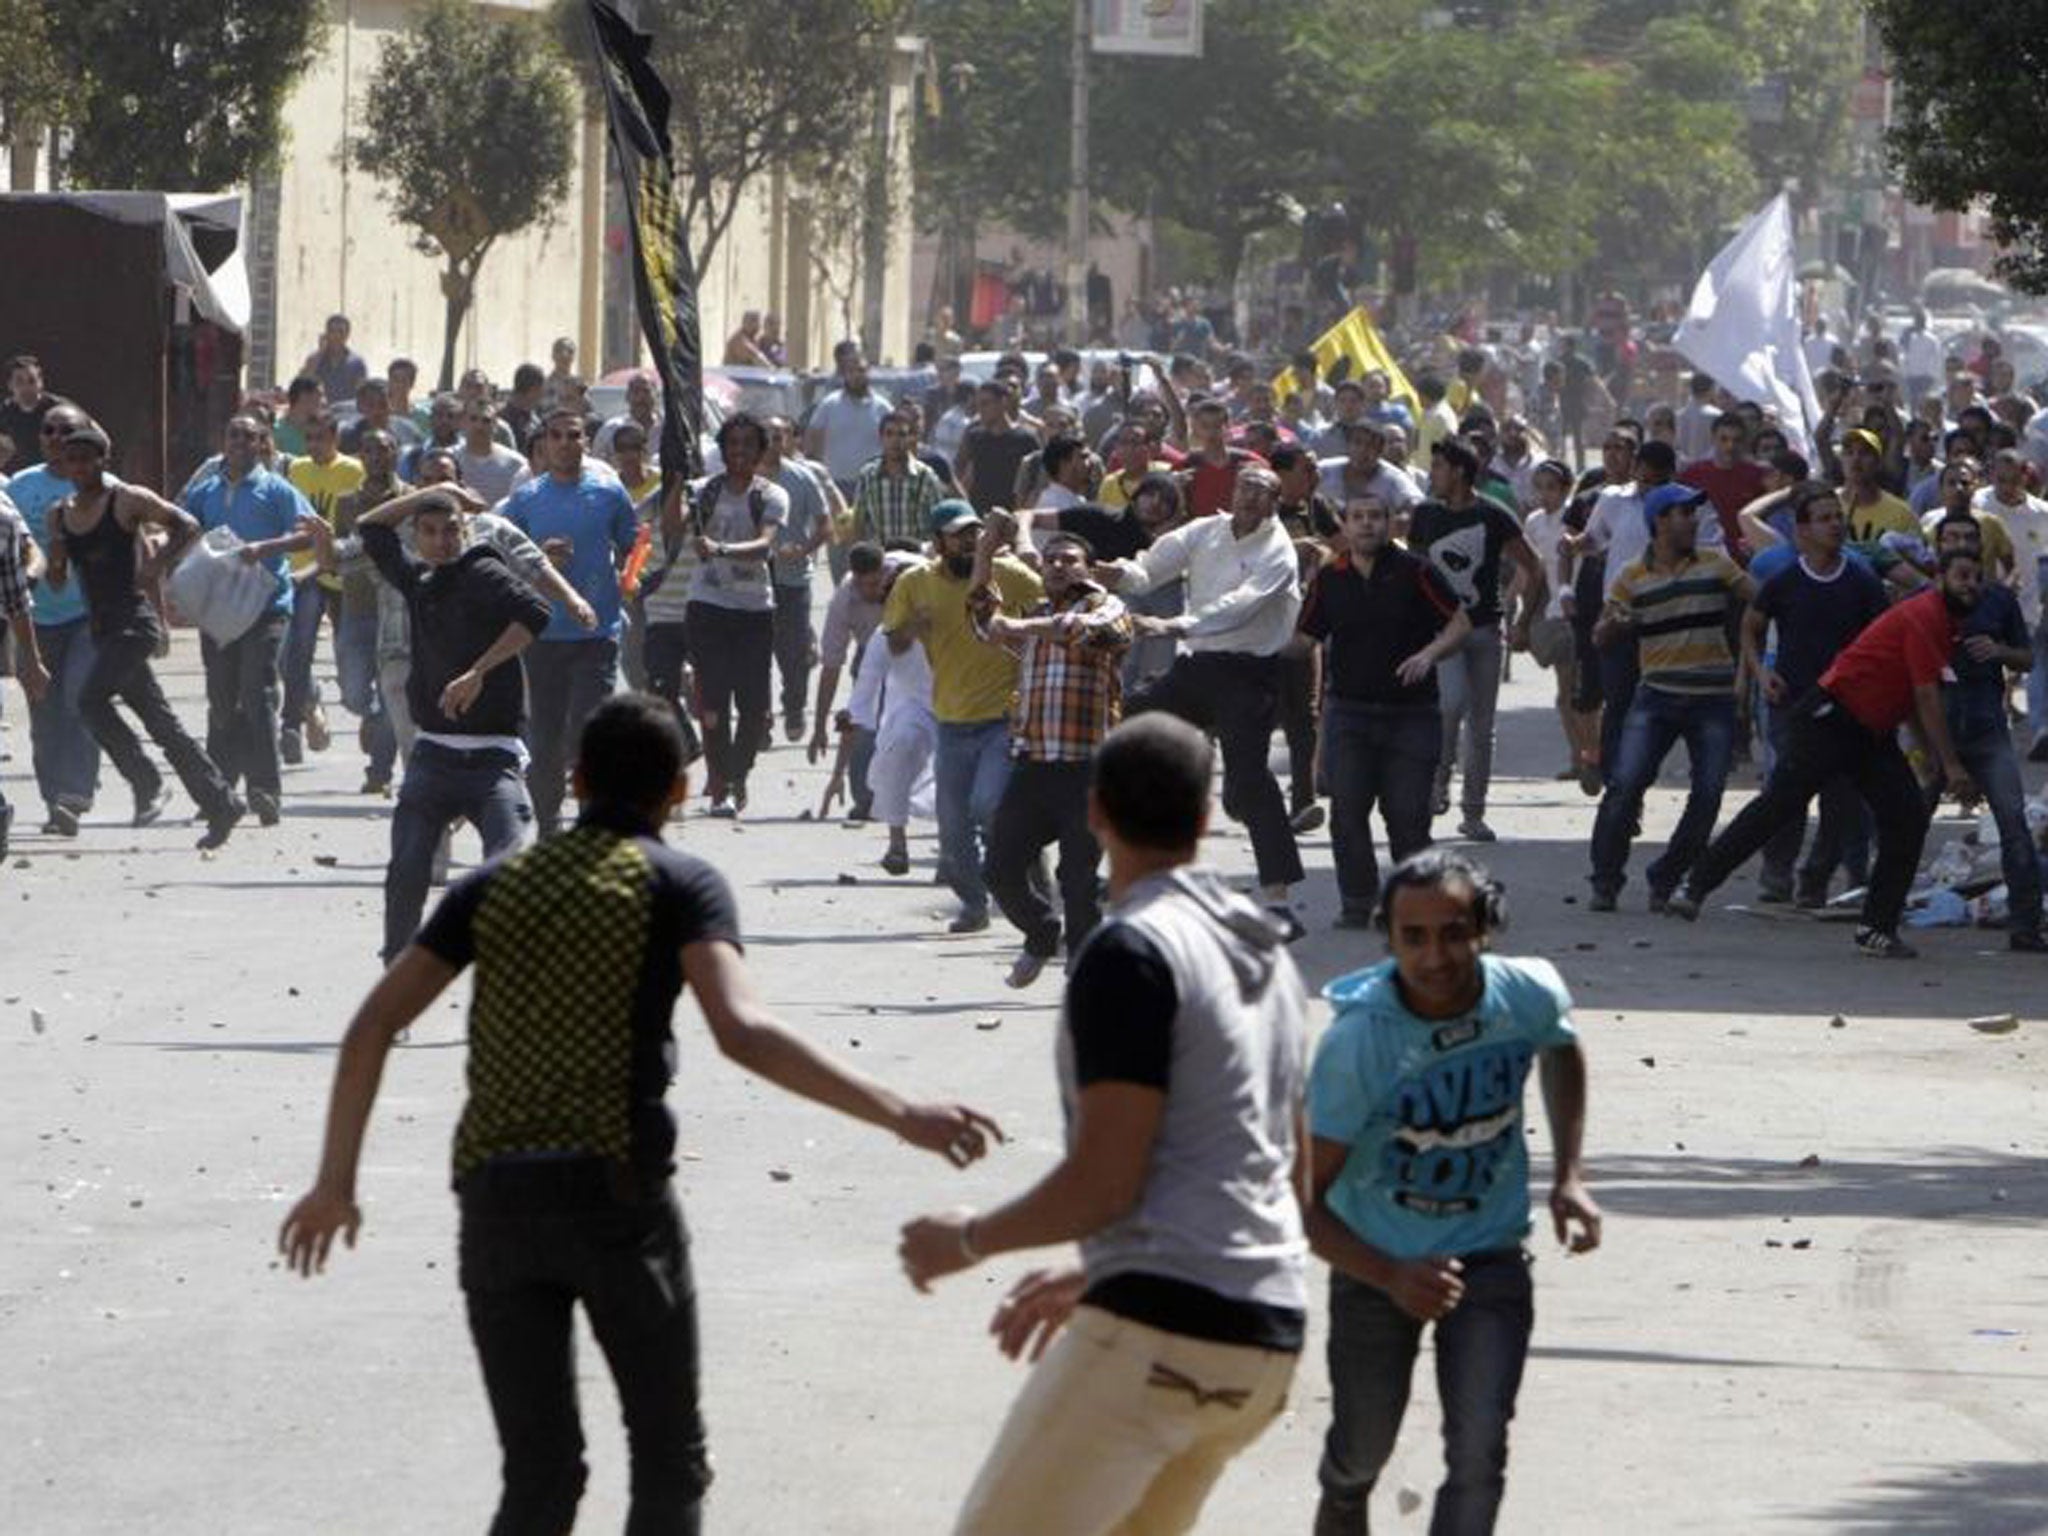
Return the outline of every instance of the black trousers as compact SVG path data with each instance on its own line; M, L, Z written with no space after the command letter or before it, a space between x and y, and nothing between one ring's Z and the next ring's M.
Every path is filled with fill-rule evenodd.
M1278 723L1286 744L1289 764L1288 802L1291 813L1300 813L1316 802L1315 765L1318 721L1316 692L1319 668L1314 653L1296 658L1281 658L1277 702Z
M771 674L774 612L732 609L694 601L687 608L689 655L695 669L698 701L710 771L716 782L731 790L744 789L770 720Z
M1057 874L1068 950L1071 955L1100 920L1097 873L1101 850L1087 824L1087 799L1091 769L1090 763L1016 761L990 828L984 861L986 884L1006 919L1022 933L1026 951L1041 958L1057 954L1063 934L1062 919L1046 891L1041 856L1047 845L1058 844Z
M470 1326L501 1443L503 1488L490 1536L559 1536L571 1528L587 1477L573 1358L573 1309L580 1303L612 1371L632 1460L627 1536L692 1536L701 1529L701 1500L712 1479L698 1397L699 1345L686 1237L674 1192L665 1182L655 1195L624 1196L608 1187L606 1165L594 1159L489 1162L460 1181L460 1271Z
M220 814L234 797L220 770L185 729L165 697L150 665L156 647L156 636L144 633L101 637L79 698L79 712L94 738L142 803L156 796L163 778L114 706L116 699L128 705L168 760L186 790L203 814L210 818Z
M1276 719L1281 661L1276 657L1224 652L1182 654L1165 674L1135 692L1126 703L1126 716L1156 709L1173 714L1217 738L1223 763L1223 801L1226 811L1243 822L1251 839L1261 885L1295 884L1303 879L1302 867L1285 800L1268 761Z
M1689 872L1688 892L1703 898L1768 842L1777 830L1803 814L1809 801L1837 776L1847 776L1874 814L1879 840L1862 911L1862 926L1892 933L1898 925L1925 840L1931 812L1893 734L1870 732L1825 691L1815 688L1795 707L1779 760L1761 791L1708 847Z

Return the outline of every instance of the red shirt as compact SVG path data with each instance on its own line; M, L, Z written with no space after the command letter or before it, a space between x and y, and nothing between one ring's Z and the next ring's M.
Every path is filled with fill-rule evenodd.
M1937 586L1896 604L1859 633L1824 672L1819 684L1872 733L1891 733L1914 713L1913 688L1940 684L1958 638L1959 626Z
M1264 466L1265 461L1261 456L1248 450L1232 447L1226 449L1227 459L1219 465L1198 452L1190 452L1182 468L1192 468L1192 478L1187 491L1190 517L1201 517L1229 511L1238 473L1246 464Z
M1752 461L1738 459L1734 465L1723 469L1710 458L1696 461L1685 467L1679 476L1680 483L1705 492L1719 519L1725 545L1730 554L1746 565L1750 556L1741 537L1738 515L1742 508L1765 493L1764 468Z

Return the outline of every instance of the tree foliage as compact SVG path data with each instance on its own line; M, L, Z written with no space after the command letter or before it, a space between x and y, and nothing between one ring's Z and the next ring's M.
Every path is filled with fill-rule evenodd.
M70 131L62 178L74 186L215 192L246 181L254 170L275 160L283 136L282 106L321 46L325 7L317 0L116 0L68 0L62 7L40 6L58 19L49 32L70 84L59 94L60 124Z
M1856 64L1854 8L1828 0L1385 0L1209 0L1201 60L1097 57L1091 70L1092 191L1129 212L1150 212L1205 237L1226 280L1254 235L1285 228L1307 211L1340 200L1378 246L1412 253L1428 281L1461 281L1502 269L1529 277L1589 269L1603 278L1668 278L1695 270L1703 246L1792 175L1809 191L1839 167ZM962 215L1004 219L1028 234L1056 234L1065 186L1066 0L925 0L916 23L933 44L946 110L918 145L920 215L937 228ZM1781 84L1786 107L1777 123L1753 125L1745 108L1752 87ZM972 92L955 85L964 66Z
M551 39L541 27L521 17L484 20L463 0L434 0L412 25L386 43L366 90L361 129L344 151L356 166L379 179L381 196L399 221L413 230L418 250L443 262L442 286L447 308L439 389L451 388L456 340L474 294L476 274L497 240L535 225L550 225L569 191L577 125L574 83Z
M935 80L918 125L914 161L917 217L926 229L964 231L999 222L1035 238L1051 238L1064 228L1069 107L1067 92L1070 6L1063 0L918 0L911 23L928 44Z
M50 22L50 9L45 0L0 0L0 131L10 139L46 128L58 121L65 97L66 75Z
M908 0L644 0L639 17L656 38L655 65L672 95L670 126L677 162L677 190L691 234L694 269L703 272L731 226L743 197L764 173L779 167L802 184L840 191L849 179L857 186L868 168L862 156L871 148L878 89L887 78L889 52ZM590 49L585 0L556 0L555 25L572 59L587 63ZM851 199L830 196L832 206L846 207Z
M1872 0L1871 9L1892 62L1895 97L1889 148L1910 196L1935 207L1956 211L1982 198L1988 202L1994 237L2007 248L1995 265L1999 275L2023 291L2048 294L2048 179L2042 175L2041 146L2048 141L2048 11L2028 0L1986 0L1972 8L1966 25L1944 9L1905 0Z

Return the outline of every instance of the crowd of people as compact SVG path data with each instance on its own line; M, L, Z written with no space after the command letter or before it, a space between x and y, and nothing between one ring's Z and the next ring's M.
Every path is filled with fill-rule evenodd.
M1760 853L1758 900L1813 908L1860 888L1859 952L1908 958L1900 925L1939 797L1987 803L2000 836L2013 950L2048 950L2021 761L2045 759L2040 598L2048 533L2032 407L1979 356L1905 380L1881 343L1866 367L1830 350L1817 423L1780 421L1698 373L1646 407L1578 350L1459 349L1453 375L1325 377L1307 352L1273 376L1221 351L1001 359L985 381L940 355L925 394L885 399L852 342L806 420L728 415L708 475L662 477L654 381L599 421L567 353L416 402L409 362L371 373L338 315L281 399L249 398L175 501L111 477L107 433L18 356L0 426L26 437L0 507L0 585L50 838L88 835L108 758L145 826L166 815L171 791L117 706L133 712L199 812L203 850L290 816L283 766L335 748L318 654L328 634L339 707L357 718L366 801L393 797L380 954L389 967L347 1036L320 1178L282 1236L301 1270L356 1227L355 1164L385 1049L465 966L476 965L470 1097L455 1150L471 1320L508 1458L499 1530L564 1529L584 1480L570 1379L551 1371L575 1296L591 1310L621 1386L648 1528L692 1529L708 1477L666 1112L669 1010L687 982L726 1052L779 1084L966 1164L999 1133L973 1109L908 1104L776 1025L745 980L734 900L715 870L662 844L701 757L707 815L753 815L760 753L796 749L832 770L823 805L878 829L882 870L908 877L912 819L931 816L955 934L1014 928L1013 988L1063 963L1064 1161L1007 1205L907 1225L902 1260L919 1287L997 1253L1078 1240L1081 1268L1027 1279L997 1317L1005 1349L1048 1353L969 1496L963 1531L1188 1529L1214 1477L1277 1415L1301 1347L1309 1248L1332 1264L1332 1405L1317 1532L1356 1532L1400 1420L1421 1328L1436 1327L1449 1470L1433 1529L1491 1529L1530 1322L1522 1088L1538 1065L1556 1139L1551 1208L1559 1240L1590 1249L1601 1227L1580 1166L1586 1076L1555 970L1487 953L1504 909L1485 868L1434 840L1493 844L1496 704L1514 654L1554 673L1558 758L1538 768L1588 796L1590 911L1616 910L1650 786L1681 739L1692 773L1681 821L1643 874L1651 910L1697 920L1713 890ZM260 612L199 642L208 698L203 744L167 704L153 667L171 644L164 581L200 542L266 577ZM1392 959L1330 985L1335 1022L1312 1054L1289 944L1303 935L1304 839L1327 825L1339 928L1383 930ZM1249 836L1254 888L1241 894L1196 863L1218 770L1221 807ZM488 861L425 913L465 820ZM1762 791L1716 834L1729 773L1750 756ZM622 1289L653 1274L671 1305L636 1314ZM563 1217L556 1248L533 1246L534 1216Z

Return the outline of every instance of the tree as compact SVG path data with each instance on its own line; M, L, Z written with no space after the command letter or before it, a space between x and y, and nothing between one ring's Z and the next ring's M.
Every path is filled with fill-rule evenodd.
M66 79L62 61L51 34L47 4L42 0L0 0L0 132L10 149L10 171L13 190L31 190L34 186L37 142L42 134L57 122L65 99Z
M1896 96L1888 147L1910 197L1937 208L1959 210L1982 198L1988 202L1994 237L2006 248L1995 263L1995 273L2023 292L2048 293L2048 180L2041 175L2040 145L2048 141L2048 12L2027 0L1980 0L1963 26L1945 10L1903 0L1872 0L1871 10L1890 58Z
M484 20L462 0L434 0L415 23L386 43L365 93L362 129L343 152L381 183L380 195L400 222L415 230L415 248L441 260L446 313L438 389L452 389L456 343L475 294L476 274L497 240L532 226L550 226L569 190L577 125L574 83L552 38L528 18Z
M62 177L72 186L216 192L246 182L256 169L274 159L283 133L282 108L289 94L319 50L325 7L317 0L119 0L68 0L62 7L40 6L58 17L49 34L67 74L60 124L70 133Z
M1032 238L1052 239L1064 229L1068 168L1070 6L1066 0L919 0L912 23L929 44L934 81L918 126L913 162L918 221L942 236L941 275L955 278L950 300L964 319L970 299L978 229L997 221Z
M1169 218L1213 242L1222 281L1234 285L1252 235L1288 222L1335 184L1325 135L1338 105L1341 82L1331 49L1316 45L1316 24L1350 8L1338 0L1294 0L1282 6L1263 0L1210 0L1204 16L1204 52L1200 58L1106 58L1099 60L1091 100L1091 139L1106 187L1121 206ZM1046 155L1048 146L1021 142L1019 156Z

